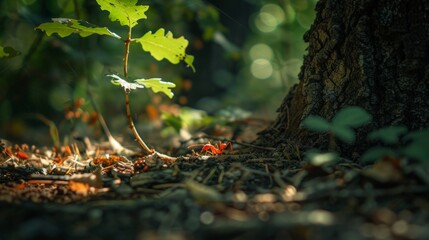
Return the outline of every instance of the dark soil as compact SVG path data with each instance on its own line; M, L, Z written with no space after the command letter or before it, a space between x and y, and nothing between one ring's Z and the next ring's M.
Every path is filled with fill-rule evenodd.
M383 159L372 165L363 166L344 159L334 162L320 163L300 160L300 156L279 154L278 151L259 150L249 147L243 149L235 148L232 155L209 156L196 154L187 154L173 162L164 162L158 158L144 158L138 155L126 157L111 153L107 148L96 153L77 151L77 148L56 150L30 148L25 146L3 146L0 161L0 206L1 212L0 239L429 239L427 224L429 217L429 176L427 167L401 159Z

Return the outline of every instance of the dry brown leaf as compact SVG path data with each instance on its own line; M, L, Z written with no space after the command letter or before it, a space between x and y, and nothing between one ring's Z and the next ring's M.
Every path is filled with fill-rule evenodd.
M363 175L379 182L384 183L395 183L400 182L403 178L403 174L400 168L400 166L398 162L399 160L391 158L383 158L367 169L363 170Z
M90 190L90 185L87 183L80 182L74 181L69 181L69 184L70 190L80 195L87 196Z

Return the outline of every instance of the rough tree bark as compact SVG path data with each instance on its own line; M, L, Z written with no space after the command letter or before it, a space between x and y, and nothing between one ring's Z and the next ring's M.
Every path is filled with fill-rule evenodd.
M373 115L375 121L369 126L358 130L358 136L356 146L342 149L346 153L360 152L366 147L365 135L372 129L392 125L404 125L413 130L428 127L429 117L429 0L320 0L316 6L317 16L310 30L305 34L304 39L309 45L299 77L300 81L289 93L278 110L279 114L273 125L261 133L258 140L272 146L279 146L283 149L292 143L300 146L311 145L323 146L326 142L326 136L313 135L299 127L303 119L312 114L331 119L338 110L348 105L361 106Z

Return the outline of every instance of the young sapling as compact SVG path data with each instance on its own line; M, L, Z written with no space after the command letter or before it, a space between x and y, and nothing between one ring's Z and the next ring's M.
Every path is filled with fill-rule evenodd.
M195 71L193 65L194 57L185 53L189 42L184 37L174 38L171 32L165 33L165 29L161 28L154 33L150 31L138 38L132 38L132 29L137 25L139 20L146 19L145 13L150 7L146 5L137 5L137 0L96 0L101 9L109 12L109 19L114 22L117 21L123 26L127 27L127 34L125 38L122 37L105 27L99 27L82 20L66 18L53 18L51 22L42 24L36 28L45 32L49 36L55 33L61 37L65 37L74 33L79 35L85 37L95 34L104 35L118 39L124 42L123 73L123 77L114 74L108 75L112 80L113 84L121 86L124 91L126 111L129 127L140 146L144 155L149 155L156 154L164 160L174 160L175 158L156 152L154 149L150 149L140 136L136 129L132 118L129 100L129 93L133 90L144 88L150 88L154 93L161 92L165 94L170 98L174 97L171 89L175 87L175 84L163 81L159 78L144 79L144 78L137 79L132 82L127 82L128 72L128 62L131 43L139 43L144 51L149 52L156 60L160 61L165 58L171 63L176 64L182 61L184 62Z
M310 115L305 119L303 120L302 125L303 127L316 132L325 133L329 133L329 149L334 150L337 145L335 141L336 138L350 144L353 144L356 138L354 128L360 127L370 123L372 120L372 116L366 111L362 108L355 106L348 106L338 111L330 122L322 117L314 115Z
M368 135L368 140L380 143L375 145L364 153L362 157L362 161L367 162L373 162L387 157L391 157L399 159L413 159L425 164L426 166L429 162L429 128L413 131L409 131L407 127L403 126L389 126L375 130Z

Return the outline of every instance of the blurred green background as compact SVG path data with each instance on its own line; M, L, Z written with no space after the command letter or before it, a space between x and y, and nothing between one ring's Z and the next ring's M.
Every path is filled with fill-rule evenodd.
M171 100L160 94L156 95L149 91L140 91L131 94L131 101L135 121L140 123L139 128L149 128L162 124L161 117L163 111L173 113L184 107L199 109L212 116L226 109L238 109L268 120L275 118L275 111L290 88L297 80L306 46L302 39L304 34L309 28L315 16L314 7L317 0L210 0L150 0L138 2L150 6L147 20L142 20L133 30L134 37L142 36L147 31L155 31L161 27L173 32L175 37L183 36L189 40L188 53L195 56L196 74L183 64L173 65L166 61L158 62L136 45L131 47L129 74L136 77L160 77L164 80L173 82L178 86L174 89L175 97ZM83 134L103 136L97 125L94 110L87 93L89 89L113 133L120 134L128 132L122 90L112 85L106 74L122 73L123 42L103 36L90 36L84 39L74 35L63 39L55 35L49 37L34 28L51 18L60 17L82 19L99 26L105 26L123 36L126 30L117 23L110 22L107 12L100 10L95 0L2 0L0 4L0 45L12 47L22 53L18 57L0 59L0 138L11 140L45 145L49 144L48 124L56 124L61 134L69 134L76 126L76 120L84 123L80 130Z

